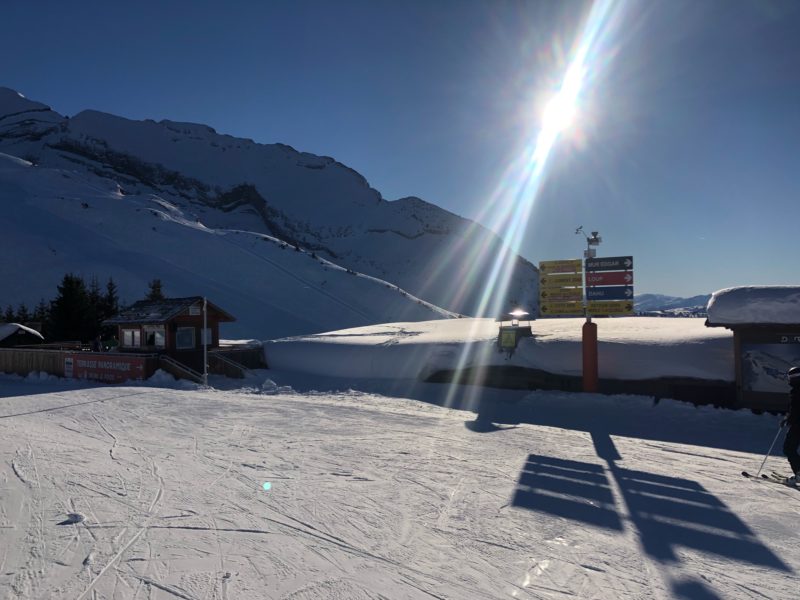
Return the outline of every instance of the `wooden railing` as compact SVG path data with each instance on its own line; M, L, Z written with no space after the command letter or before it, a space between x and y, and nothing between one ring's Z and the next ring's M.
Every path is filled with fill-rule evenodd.
M203 375L190 367L166 355L161 355L159 358L159 367L170 374L179 379L187 379L199 383L203 383Z

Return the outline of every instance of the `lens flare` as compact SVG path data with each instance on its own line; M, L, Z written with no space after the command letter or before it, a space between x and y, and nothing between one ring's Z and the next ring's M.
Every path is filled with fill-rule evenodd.
M620 17L621 5L610 0L597 0L592 6L580 34L573 47L573 53L558 90L546 105L539 128L518 158L509 165L491 197L475 220L486 224L493 230L502 234L504 244L495 256L476 311L477 315L499 316L503 313L505 298L517 261L520 246L535 202L545 177L548 158L561 133L572 124L578 111L581 95L585 92L588 80L597 77L597 70L606 63L600 59L606 39ZM488 364L487 357L495 349L491 343L478 344L466 344L459 357L457 372L467 367ZM465 252L470 256L479 256L484 249L472 247L468 230L461 243L451 251ZM458 387L453 385L448 394L447 405L452 405ZM459 278L460 286L468 285L469 277ZM479 393L479 388L472 388L473 402ZM477 334L477 322L470 334ZM443 258L444 263L449 262L449 256ZM457 293L464 293L457 287Z

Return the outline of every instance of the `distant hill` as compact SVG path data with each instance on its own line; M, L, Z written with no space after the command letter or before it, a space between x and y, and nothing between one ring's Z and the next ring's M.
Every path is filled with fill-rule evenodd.
M700 295L687 298L678 297L659 294L641 294L634 297L634 309L637 313L658 316L705 316L706 312L706 307L712 294Z

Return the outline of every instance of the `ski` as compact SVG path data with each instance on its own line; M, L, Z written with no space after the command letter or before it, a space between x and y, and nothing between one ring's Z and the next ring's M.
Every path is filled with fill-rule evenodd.
M792 485L786 484L784 481L785 477L781 477L779 480L776 476L771 476L770 474L762 473L760 477L756 477L756 476L746 471L742 471L742 475L747 478L751 479L755 481L762 481L775 484L780 485L786 488L793 489L800 491L800 489Z

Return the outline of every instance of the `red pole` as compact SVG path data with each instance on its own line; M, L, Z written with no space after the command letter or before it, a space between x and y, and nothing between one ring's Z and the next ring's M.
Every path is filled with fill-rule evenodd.
M598 358L597 335L597 325L588 317L582 328L582 347L583 369L583 392L598 392Z

